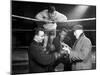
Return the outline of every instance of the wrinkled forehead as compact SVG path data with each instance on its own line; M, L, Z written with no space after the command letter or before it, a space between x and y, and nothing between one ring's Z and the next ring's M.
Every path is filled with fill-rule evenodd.
M73 32L75 33L79 30L75 30Z
M74 30L74 33L82 32L82 30L80 29L76 30Z

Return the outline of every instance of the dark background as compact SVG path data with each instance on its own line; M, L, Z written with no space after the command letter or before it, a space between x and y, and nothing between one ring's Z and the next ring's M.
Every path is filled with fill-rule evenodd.
M11 65L12 67L12 73L28 73L28 57L27 53L28 47L33 38L33 29L39 26L40 24L41 26L41 23L37 23L37 22L24 19L17 18L13 17L11 17L12 21L11 19L12 26L11 24L12 42L12 61L11 59L12 63ZM76 8L78 6L86 6L88 5L83 5L67 4L50 3L31 2L24 2L12 1L11 4L12 11L11 9L11 15L15 15L27 17L32 18L34 18L36 14L42 10L46 9L49 5L54 5L56 8L56 10L66 15L68 19L68 20L84 18L91 18L95 17L96 19L96 6L88 6L88 8L85 13L81 16L80 17L79 13L73 13L74 8ZM58 23L57 31L58 29L58 32L61 28L65 27L66 28L70 28L75 24L82 24L85 30L85 33L88 38L90 38L90 39L92 43L93 47L92 51L95 56L96 46L96 20L93 20L91 21L74 22L70 23ZM72 32L68 32L70 33L68 34L71 39L71 43L70 47L71 46L74 44L75 40ZM95 63L97 62L93 61L94 65L93 63L93 68L95 68ZM76 16L77 15L79 16Z

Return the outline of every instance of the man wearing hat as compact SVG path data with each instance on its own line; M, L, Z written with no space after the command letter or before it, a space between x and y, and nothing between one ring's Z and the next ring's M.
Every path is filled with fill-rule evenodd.
M74 35L76 38L77 39L75 43L74 44L72 50L70 47L70 49L67 47L63 49L68 50L70 59L71 59L72 63L72 70L82 70L91 69L92 65L91 58L91 51L92 45L90 39L86 37L83 30L83 26L81 25L77 25L73 26L72 30L74 31Z

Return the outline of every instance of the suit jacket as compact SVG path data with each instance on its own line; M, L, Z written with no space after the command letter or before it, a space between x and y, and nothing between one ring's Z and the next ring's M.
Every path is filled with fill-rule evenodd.
M91 47L92 49L91 41L82 33L79 38L75 43L70 53L70 57L71 59L74 63L72 65L72 70L78 70L87 69L91 69L92 65L91 58Z
M44 72L48 71L48 69L49 65L53 63L55 61L55 57L53 53L51 54L47 54L44 50L43 52L43 47L38 43L34 41L33 41L30 46L29 49L28 53L29 57L29 70L31 73L35 73L33 72L37 73L41 72L39 73Z

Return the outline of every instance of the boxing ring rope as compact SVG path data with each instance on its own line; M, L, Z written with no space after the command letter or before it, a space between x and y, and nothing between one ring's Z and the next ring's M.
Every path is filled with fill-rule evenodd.
M78 19L68 20L65 22L55 22L58 23L63 23L74 22L85 21L96 20L96 18L85 18L83 19ZM27 17L20 16L16 15L12 15L12 17L23 19L34 21L39 22L45 22L40 20ZM13 29L13 31L34 31L30 29L24 30L26 29ZM86 31L97 31L95 30L83 30ZM58 29L57 31L59 31ZM71 31L70 29L69 31Z
M73 20L67 20L66 22L88 21L89 20L90 21L90 20L96 20L96 18L74 19ZM44 22L40 20L34 19L33 18L29 18L29 17L23 17L24 16L12 15L12 17L21 18L22 19L32 20L32 21L39 21L39 22ZM62 22L56 22L56 23L62 23ZM64 23L64 22L63 23Z
M31 29L12 29L12 31L34 31ZM90 32L95 31L97 30L95 30L83 30L86 31L92 31ZM58 31L60 30L55 30ZM70 31L72 30L67 30Z

